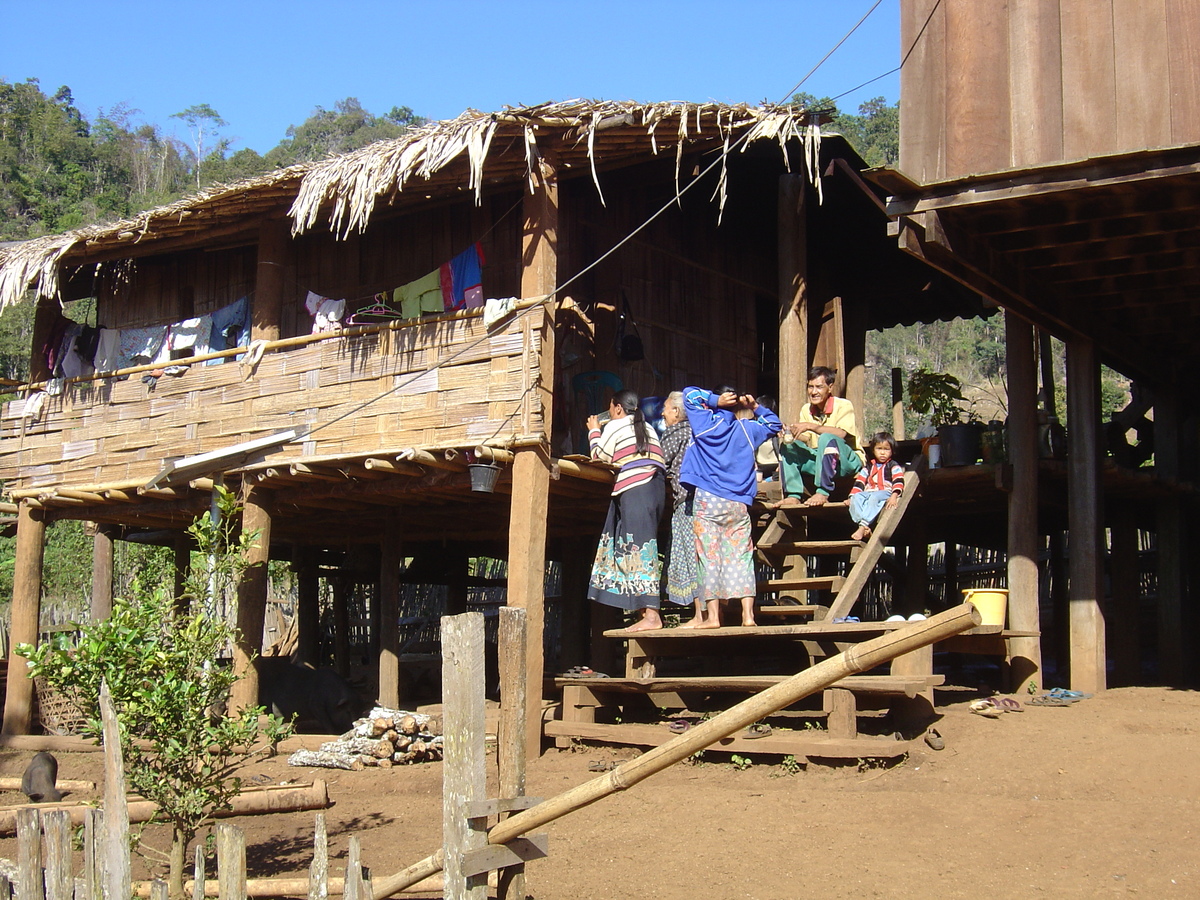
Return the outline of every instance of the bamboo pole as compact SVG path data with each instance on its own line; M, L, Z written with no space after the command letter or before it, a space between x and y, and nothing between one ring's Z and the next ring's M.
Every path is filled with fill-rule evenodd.
M855 646L789 678L613 770L498 823L488 833L489 844L503 844L618 791L622 791L759 720L847 677L873 668L896 657L946 639L981 623L981 617L969 601L932 617ZM399 892L416 881L441 870L444 851L440 851L379 882L375 886L375 895L380 898Z
M560 472L575 477L587 480L612 484L614 469L598 464L581 463L573 460L553 459L552 464L557 465ZM475 457L481 461L488 461L499 464L511 464L515 458L515 454L508 450L482 445L475 448Z

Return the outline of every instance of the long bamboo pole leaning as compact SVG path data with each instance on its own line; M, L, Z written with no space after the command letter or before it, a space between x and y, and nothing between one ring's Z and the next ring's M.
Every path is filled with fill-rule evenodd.
M759 720L849 676L869 670L900 656L953 636L980 624L982 619L972 603L967 602L928 619L852 647L765 690L655 748L601 776L577 786L498 823L488 833L488 844L504 844L526 833L610 795L626 789ZM380 899L400 891L419 880L442 870L444 851L440 851L375 884L375 896Z

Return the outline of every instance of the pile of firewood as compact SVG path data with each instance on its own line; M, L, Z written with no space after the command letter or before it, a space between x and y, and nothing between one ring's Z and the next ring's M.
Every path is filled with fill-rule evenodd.
M418 713L375 707L366 718L358 720L352 730L336 740L323 743L317 751L298 750L288 758L289 764L295 766L312 766L357 770L370 766L383 767L442 759L442 718Z

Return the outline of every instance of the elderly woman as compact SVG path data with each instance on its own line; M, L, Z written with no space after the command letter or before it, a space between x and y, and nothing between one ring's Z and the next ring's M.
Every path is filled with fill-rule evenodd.
M601 535L587 595L592 600L629 611L642 610L641 618L628 630L637 631L660 629L663 624L659 612L661 567L659 559L657 536L665 495L665 465L656 432L645 422L637 394L629 389L614 394L609 409L610 419L601 429L597 415L587 420L592 458L619 466L604 527Z
M667 598L672 604L691 605L697 598L697 559L692 517L687 503L688 491L678 480L685 453L692 440L692 432L684 407L683 392L676 391L669 394L664 404L663 419L667 426L660 439L673 503L671 521L669 562L665 583Z

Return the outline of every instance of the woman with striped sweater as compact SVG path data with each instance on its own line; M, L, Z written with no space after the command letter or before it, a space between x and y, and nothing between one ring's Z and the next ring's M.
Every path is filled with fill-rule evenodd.
M661 629L663 623L659 613L661 572L657 536L665 498L665 465L656 432L645 422L636 392L622 389L613 396L609 409L610 420L601 428L597 415L587 420L592 458L619 466L604 527L601 534L588 591L589 599L629 611L642 610L641 618L628 630L639 631Z

